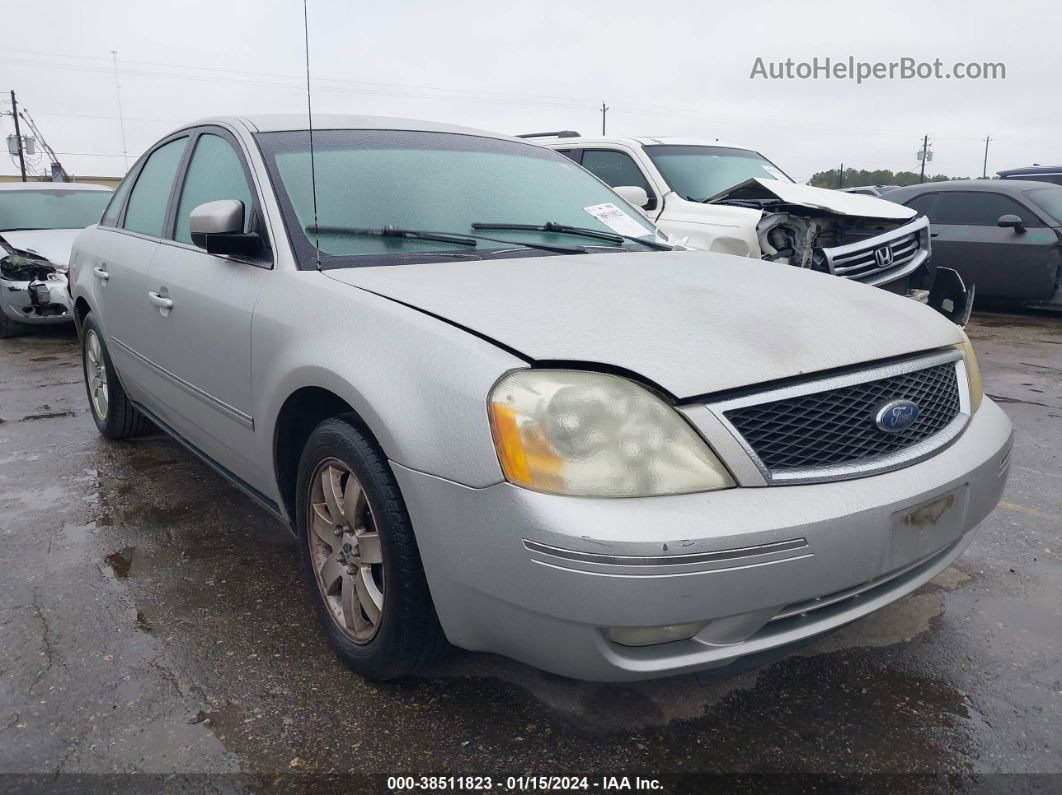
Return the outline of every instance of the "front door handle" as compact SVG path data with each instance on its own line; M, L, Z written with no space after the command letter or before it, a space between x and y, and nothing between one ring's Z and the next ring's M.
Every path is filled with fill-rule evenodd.
M148 292L149 299L153 305L163 310L168 310L172 309L173 303L172 299L161 295L159 292L153 291Z
M107 281L110 277L105 265L98 265L94 267L93 271L96 278L102 281Z

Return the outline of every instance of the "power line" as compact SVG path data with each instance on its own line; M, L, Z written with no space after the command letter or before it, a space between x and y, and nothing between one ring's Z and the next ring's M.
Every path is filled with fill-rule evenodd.
M436 100L449 100L496 103L502 100L505 104L583 110L597 100L581 97L560 97L485 90L450 89L445 87L352 81L339 78L315 78L313 82L317 91L409 97ZM173 79L197 82L223 82L235 85L258 86L303 91L302 76L201 67L193 67L157 62L126 61L125 64L157 65L169 69L181 69L186 73L123 68L123 75L130 76ZM879 127L859 127L825 124L821 122L806 123L787 118L772 118L649 105L631 102L623 102L609 108L629 113L709 118L820 130L824 129L888 136L907 135L906 131L883 129ZM22 65L85 72L111 72L106 66L83 66L0 57L0 61ZM270 77L286 82L187 73L190 70L209 71L224 74ZM99 60L90 56L66 56L62 54L7 48L11 52L28 52L46 56ZM322 83L338 83L343 85L333 86Z
M40 117L73 118L117 120L119 116L112 114L86 114L72 113L42 112L38 111L36 115ZM171 119L152 117L136 117L124 116L125 121L134 121L173 124L184 124L188 119Z

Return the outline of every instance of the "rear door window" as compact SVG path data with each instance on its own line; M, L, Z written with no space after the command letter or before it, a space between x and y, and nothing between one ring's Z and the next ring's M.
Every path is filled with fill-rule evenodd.
M141 170L130 195L124 223L125 229L154 237L162 237L170 198L178 168L188 142L187 136L166 143L151 154Z

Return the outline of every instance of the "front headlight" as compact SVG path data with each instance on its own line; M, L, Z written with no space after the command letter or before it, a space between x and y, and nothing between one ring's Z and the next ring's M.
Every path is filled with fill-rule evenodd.
M970 389L971 413L976 412L982 402L983 391L978 362L971 342L966 333L962 330L963 342L955 346L963 355Z
M506 375L494 388L489 399L489 411L496 449L507 481L533 490L564 495L604 497L634 497L699 492L731 487L736 485L726 469L697 434L676 411L646 389L626 379L601 373L561 370L519 370Z

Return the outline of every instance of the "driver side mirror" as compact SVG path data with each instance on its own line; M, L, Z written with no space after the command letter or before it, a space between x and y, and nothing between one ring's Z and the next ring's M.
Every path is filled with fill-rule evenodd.
M639 186L620 186L613 188L614 192L630 204L644 211L649 203L649 196L645 189Z
M997 223L998 227L1012 228L1015 233L1022 233L1026 231L1026 227L1020 217L1014 214L1004 214L998 218Z
M247 257L258 255L262 241L257 233L244 233L244 206L242 201L228 199L209 202L196 206L191 212L189 218L189 230L193 244L211 254Z

